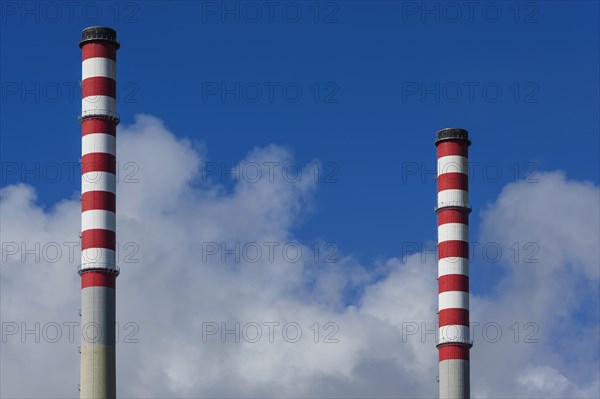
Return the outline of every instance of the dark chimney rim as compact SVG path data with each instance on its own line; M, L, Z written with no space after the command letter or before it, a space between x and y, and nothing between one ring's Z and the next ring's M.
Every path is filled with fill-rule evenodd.
M458 141L463 141L467 143L467 145L471 145L471 142L469 138L468 132L466 129L458 128L445 128L438 131L436 137L435 144L436 146L440 143L444 141L451 141L449 140Z
M85 44L89 42L98 41L107 41L113 43L119 50L120 44L117 38L117 34L115 30L111 28L107 27L99 26L92 26L85 28L82 32L82 39L79 43L80 48Z

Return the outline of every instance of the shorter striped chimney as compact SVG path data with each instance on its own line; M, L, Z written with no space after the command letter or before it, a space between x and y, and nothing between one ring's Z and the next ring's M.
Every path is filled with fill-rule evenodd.
M468 148L471 143L466 130L457 128L448 128L438 131L435 143L437 150L437 205L436 209L438 229L438 310L439 326L437 347L439 352L439 397L443 399L470 398L470 377L469 354L472 343L469 334L469 215L471 211L468 199Z

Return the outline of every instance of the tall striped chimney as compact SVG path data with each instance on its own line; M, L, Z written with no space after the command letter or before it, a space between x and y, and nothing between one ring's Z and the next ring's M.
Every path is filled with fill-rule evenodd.
M468 200L468 148L471 143L466 130L457 128L449 128L438 131L435 143L437 150L437 205L436 210L438 226L438 308L439 327L437 348L439 352L439 398L470 398L470 378L469 353L472 343L469 334L469 241L468 228L470 208Z
M116 127L119 121L116 111L116 52L119 47L115 30L104 27L89 27L84 30L79 45L82 50L82 112L80 118L82 129L82 173L81 264L78 271L81 277L81 324L82 332L80 398L116 398L115 318L116 308L115 284L119 271L116 261Z

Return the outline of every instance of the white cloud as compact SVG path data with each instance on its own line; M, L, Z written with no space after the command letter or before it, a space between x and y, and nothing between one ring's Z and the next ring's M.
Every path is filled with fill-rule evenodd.
M133 397L436 397L437 354L432 334L422 343L422 331L401 337L407 322L433 329L436 304L435 263L431 256L425 263L417 254L404 263L396 259L365 266L339 253L340 263L314 262L308 243L300 243L303 256L298 262L287 262L281 247L296 240L293 226L304 218L317 185L308 172L297 182L285 181L279 168L274 168L273 180L241 181L229 189L217 181L202 182L199 169L206 160L188 141L178 139L155 117L139 116L134 125L119 130L118 236L122 273L118 280L118 315L121 341L130 331L124 323L132 321L139 327L135 342L118 344L119 396ZM564 327L565 322L585 323L572 315L586 302L597 311L598 303L590 299L597 290L597 258L598 226L598 186L569 181L559 174L544 174L535 185L510 184L483 216L483 236L509 246L515 240L534 240L539 243L541 265L510 265L499 297L473 297L473 320L498 322L505 330L512 321L535 321L540 327L538 344L516 344L506 337L494 345L478 339L472 352L473 394L483 397L522 396L531 397L568 395L598 397L598 367L597 344L598 328L586 325L583 334ZM19 254L9 256L2 265L2 323L78 321L79 282L75 269L78 261L64 256L56 264L43 259L38 263L30 256L22 263ZM2 397L77 397L79 361L75 342L35 343L29 335L25 344L17 334L2 344ZM78 241L79 201L64 201L48 211L36 204L34 189L25 185L4 187L1 192L2 241L28 244ZM202 325L211 322L233 328L237 321L252 338L254 321L263 328L258 343L236 342L231 334L223 344L218 333L203 340ZM252 150L240 165L285 164L294 161L289 151L274 145ZM229 255L221 262L221 253L203 257L208 242L233 248L254 243L264 251L255 263ZM302 328L302 336L297 343L285 342L281 326L294 321ZM123 262L132 249L123 247L129 240L139 247L138 263ZM272 343L265 322L277 322ZM279 243L269 260L267 242ZM315 321L319 323L318 343L315 343ZM322 342L332 333L337 343ZM554 206L540 204L550 196ZM359 295L348 303L348 291ZM580 343L567 346L576 337ZM128 161L136 166L123 169Z
M496 343L485 342L480 334L473 350L473 362L489 361L495 367L477 367L472 372L474 392L489 397L597 397L599 376L598 365L599 339L598 316L599 305L598 270L600 266L598 247L600 240L600 190L591 184L567 180L563 173L539 173L537 183L520 182L507 185L498 198L483 214L481 241L498 243L507 255L499 265L508 268L506 276L494 289L498 294L490 297L474 297L471 303L472 319L481 323L496 322L503 328L503 339ZM515 242L522 249L516 260L514 254Z
M574 384L567 378L552 367L544 366L528 367L518 379L521 388L524 388L525 393L535 392L537 394L544 393L546 397L594 397L598 390L598 382L597 380L584 390Z

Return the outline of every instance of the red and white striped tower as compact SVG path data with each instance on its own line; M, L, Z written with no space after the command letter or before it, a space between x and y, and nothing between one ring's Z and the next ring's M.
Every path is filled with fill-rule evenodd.
M82 50L82 112L80 119L82 126L82 194L81 243L82 257L78 272L81 276L81 324L82 332L80 398L116 398L115 307L116 302L115 285L119 271L116 260L116 126L119 121L116 111L116 52L119 47L115 30L103 27L91 27L84 30L79 45Z
M472 343L469 334L469 247L468 222L471 209L468 200L468 148L471 144L466 129L448 128L439 131L435 142L437 149L437 186L438 190L436 211L438 223L438 306L439 330L437 347L439 351L439 398L470 398L470 378L469 353Z

